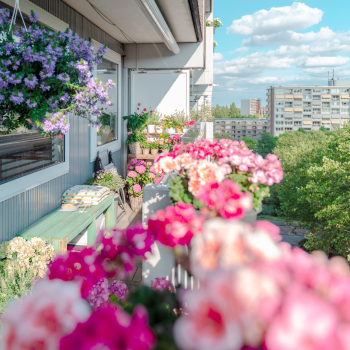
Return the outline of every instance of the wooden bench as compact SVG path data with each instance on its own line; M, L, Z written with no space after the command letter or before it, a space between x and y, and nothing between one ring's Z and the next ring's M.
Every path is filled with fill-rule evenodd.
M89 247L95 242L96 234L95 221L101 214L105 212L106 222L106 228L111 228L115 226L114 211L114 195L108 195L106 199L96 206L91 206L85 213L80 213L81 207L78 211L72 212L60 212L61 207L55 210L16 235L28 240L34 237L39 237L53 245L56 253L66 253L68 243L84 230L87 228L87 242Z

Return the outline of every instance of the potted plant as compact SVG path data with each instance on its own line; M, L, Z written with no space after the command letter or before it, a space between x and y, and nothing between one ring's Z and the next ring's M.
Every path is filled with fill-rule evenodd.
M125 187L125 180L119 175L118 174L115 169L111 169L109 170L101 170L96 173L93 173L91 178L88 179L85 184L88 185L97 185L106 187L110 189L110 191L116 192L117 191Z
M142 151L140 143L147 140L147 138L145 134L143 132L139 131L131 132L131 130L128 134L126 141L126 145L129 146L130 152L131 154L136 155L141 155L142 153Z
M159 183L164 176L164 175L156 172L152 163L148 162L146 163L144 160L132 159L131 160L127 167L127 175L126 180L129 184L129 189L131 209L136 212L141 210L142 206L143 198L143 194L142 190L145 185L155 182Z
M158 140L155 141L150 144L151 154L152 155L156 155L158 154L159 146Z
M147 132L152 134L156 133L156 127L160 125L160 118L161 116L158 111L154 110L155 111L150 111L150 115L146 122L147 126Z
M1 74L0 81L1 90L0 105L0 113L2 121L0 128L0 134L9 134L22 126L31 130L37 130L40 134L51 135L67 134L70 127L67 117L70 112L89 120L91 125L96 126L101 125L98 119L103 114L103 105L110 105L111 103L108 97L108 90L116 85L112 80L104 83L92 77L93 67L101 62L103 56L107 51L106 45L100 47L95 55L93 45L86 40L81 38L70 29L62 32L53 31L38 22L39 16L32 11L29 17L31 23L28 31L23 28L10 31L10 10L1 8L0 30L3 34L1 38L0 67Z
M147 111L147 107L142 109L141 104L142 103L138 103L137 112L128 116L124 116L123 119L128 121L127 122L127 130L130 132L141 131L141 132L145 129L146 125L146 123L152 111L148 112Z
M150 151L150 145L151 141L146 139L147 140L143 140L140 144L142 149L142 154L145 155L149 155Z
M162 124L165 130L170 134L176 133L176 128L177 124L175 119L174 116L170 115L172 116L164 117L163 121L162 119Z
M189 121L184 123L183 133L186 133L191 127L192 126L195 124L195 121Z
M257 214L261 207L262 200L269 195L269 186L275 183L279 183L283 177L283 171L277 156L270 154L264 159L259 155L254 153L246 147L244 142L233 141L224 139L219 141L215 140L212 142L205 140L198 141L193 144L180 144L174 147L173 152L168 155L160 156L155 162L156 169L165 173L171 173L176 172L177 176L170 181L170 198L173 203L182 202L193 204L196 209L201 209L204 196L202 191L205 185L214 186L213 189L217 188L226 179L232 180L235 186L238 185L241 191L245 193L249 193L252 198L254 211L250 213L252 221L256 220ZM230 186L227 186L226 192L230 190ZM211 161L207 160L209 157Z

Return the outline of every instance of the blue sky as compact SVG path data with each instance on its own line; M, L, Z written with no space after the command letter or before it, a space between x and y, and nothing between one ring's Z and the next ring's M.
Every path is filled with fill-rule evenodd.
M262 98L262 104L266 106L266 88L271 85L275 86L284 85L298 86L317 85L327 85L327 72L335 69L335 76L341 79L350 79L350 37L349 2L345 0L307 0L300 2L281 0L214 0L214 17L219 17L223 23L223 27L217 28L214 38L218 43L214 56L214 83L221 85L214 88L213 99L213 107L217 104L224 105L234 102L239 108L241 99L250 98Z

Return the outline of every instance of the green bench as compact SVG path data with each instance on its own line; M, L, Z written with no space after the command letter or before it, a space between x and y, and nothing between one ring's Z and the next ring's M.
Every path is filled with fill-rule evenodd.
M106 228L111 228L115 226L114 211L114 195L108 195L99 205L90 207L86 212L82 213L79 212L82 208L74 212L60 212L61 207L55 210L16 235L28 240L34 237L39 237L53 245L54 248L57 253L66 253L68 243L84 230L88 229L87 238L88 247L95 242L96 234L95 220L103 213L105 213L106 224Z

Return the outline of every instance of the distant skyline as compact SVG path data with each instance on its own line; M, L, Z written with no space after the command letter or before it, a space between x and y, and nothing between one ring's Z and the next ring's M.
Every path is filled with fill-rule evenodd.
M300 2L281 0L214 0L214 18L219 17L223 23L223 27L216 29L214 40L218 42L214 56L214 83L221 86L214 87L213 100L213 105L228 105L233 102L240 108L241 99L256 98L262 98L262 105L266 107L266 88L270 85L274 86L285 85L294 86L327 85L328 73L335 69L335 78L350 79L350 37L348 13L348 2L344 0L328 1L313 0Z

